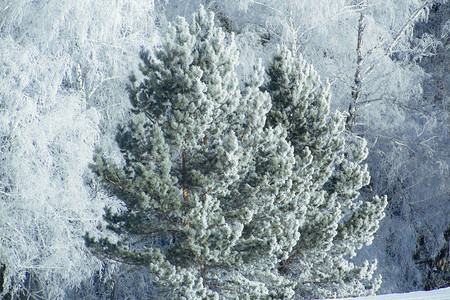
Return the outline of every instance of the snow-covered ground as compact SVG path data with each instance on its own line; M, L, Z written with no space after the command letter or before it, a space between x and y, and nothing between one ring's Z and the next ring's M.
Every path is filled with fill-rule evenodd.
M347 298L342 298L339 300L358 300L356 299L365 300L372 300L370 299L379 300L450 300L450 288L443 288L443 289L428 291L422 291L409 293L399 294L392 294L372 296L367 297Z

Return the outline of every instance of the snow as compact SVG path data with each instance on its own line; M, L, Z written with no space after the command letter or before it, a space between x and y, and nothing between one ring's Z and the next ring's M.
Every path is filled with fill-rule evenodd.
M422 291L409 293L399 294L392 294L372 296L365 297L349 298L342 298L339 300L358 300L356 299L365 300L372 300L370 299L379 300L450 300L450 288L445 288L436 290L428 291Z

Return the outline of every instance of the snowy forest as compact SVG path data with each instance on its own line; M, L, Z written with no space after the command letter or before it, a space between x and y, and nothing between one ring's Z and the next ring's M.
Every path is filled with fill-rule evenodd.
M450 3L445 0L114 0L0 0L0 298L5 299L320 299L433 290L450 286L450 184L449 171Z

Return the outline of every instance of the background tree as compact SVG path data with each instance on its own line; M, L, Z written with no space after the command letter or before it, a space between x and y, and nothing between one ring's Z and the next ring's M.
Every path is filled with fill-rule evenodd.
M64 297L81 282L90 280L94 274L103 277L102 263L87 253L82 236L87 230L96 231L102 222L103 202L108 201L96 187L84 176L95 144L101 142L107 149L118 119L126 118L127 105L115 100L120 94L126 97L125 86L132 61L136 59L140 43L152 43L157 37L153 30L151 1L76 1L0 1L0 127L0 250L0 290L5 299L19 297L52 299Z
M76 285L89 276L99 267L99 262L87 254L80 235L86 230L95 230L95 220L100 220L101 206L89 205L89 194L84 185L82 173L88 162L97 136L98 115L94 110L84 111L82 107L82 99L76 95L61 93L58 88L62 78L60 71L65 65L59 60L53 60L43 55L36 48L19 46L10 38L3 38L0 42L1 59L0 122L0 182L1 186L0 195L1 208L0 217L0 261L3 266L1 288L1 297L15 299L19 294L24 297L51 298L62 297L66 289ZM72 202L74 198L80 199L77 203ZM49 67L55 72L48 72ZM80 176L70 176L75 173Z
M123 128L117 138L124 159L122 165L117 165L97 152L92 168L106 190L123 201L124 209L118 212L107 209L105 216L109 228L118 234L118 242L86 236L87 245L98 255L132 265L149 267L156 281L167 287L160 292L165 296L193 298L206 297L311 297L337 295L355 295L373 293L378 286L369 284L375 267L367 263L359 269L346 260L346 255L354 255L354 250L371 241L387 201L377 197L371 202L356 200L360 188L369 182L368 172L360 163L367 154L363 140L348 146L350 150L344 152L343 120L340 114L329 116L329 88L322 85L316 73L302 60L297 61L287 52L275 58L266 94L260 91L263 73L261 67L256 68L252 79L240 93L236 71L237 56L233 38L228 41L223 31L214 26L214 17L201 10L190 26L181 17L170 30L165 41L152 58L147 50L141 53L143 81L137 86L133 75L130 96L134 116L127 127ZM290 268L294 263L302 269Z

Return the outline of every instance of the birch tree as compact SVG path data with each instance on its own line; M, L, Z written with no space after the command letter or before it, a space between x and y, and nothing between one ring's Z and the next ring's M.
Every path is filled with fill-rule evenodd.
M125 84L130 64L140 46L136 41L151 44L156 36L150 28L152 1L76 1L1 1L0 6L0 46L2 54L0 58L0 135L1 139L0 192L1 211L0 216L0 285L1 297L17 299L17 297L53 299L67 297L67 292L101 271L102 263L87 253L82 236L87 229L96 232L100 228L103 199L93 185L84 184L89 180L86 170L94 146L99 140L100 135L108 135L115 125L111 126L109 116L120 119L125 117L123 105L114 101L116 95L126 95ZM105 146L111 143L104 137L103 142ZM97 193L96 202L91 201Z

